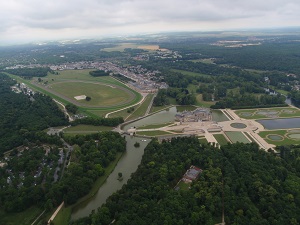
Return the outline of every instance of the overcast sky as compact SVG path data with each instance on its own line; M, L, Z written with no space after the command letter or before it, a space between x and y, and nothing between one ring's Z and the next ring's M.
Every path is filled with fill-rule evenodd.
M0 44L19 42L30 42L41 40L100 37L110 35L116 35L153 32L170 31L198 31L223 30L245 28L284 27L289 26L300 26L300 0L50 0L46 1L40 0L1 0L0 27Z

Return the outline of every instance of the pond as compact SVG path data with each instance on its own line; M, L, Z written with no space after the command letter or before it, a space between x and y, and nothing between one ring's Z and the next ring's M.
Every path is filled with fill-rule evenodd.
M294 133L292 134L288 134L287 136L292 139L299 139L300 141L300 133Z
M300 128L300 118L287 118L285 119L271 119L257 120L257 122L261 123L265 128L266 129L272 130L275 129L283 129L296 128Z
M271 135L267 135L267 138L274 141L282 141L284 139L281 135L273 134L269 134Z
M247 125L242 123L231 123L230 126L234 128L241 129L243 129L247 127Z
M118 190L120 190L124 184L126 184L132 173L136 171L141 161L145 148L150 141L150 139L141 138L135 137L131 137L126 135L127 146L126 147L126 151L121 158L118 163L114 170L109 176L106 181L99 189L96 195L87 201L82 203L72 211L71 220L75 220L87 216L94 210L101 206L105 202L108 197ZM117 180L119 171L123 174L123 180L121 181ZM140 147L133 147L136 142L140 142Z
M172 122L176 121L175 120L175 115L180 111L182 111L182 106L179 106L178 108L174 106L166 110L164 110L146 117L139 120L126 125L122 128L122 129L126 131L127 130L131 127L136 126L134 127L139 127L147 125L160 124ZM224 121L228 121L229 119L224 115L222 111L218 110L212 110L212 116L213 120L219 122Z

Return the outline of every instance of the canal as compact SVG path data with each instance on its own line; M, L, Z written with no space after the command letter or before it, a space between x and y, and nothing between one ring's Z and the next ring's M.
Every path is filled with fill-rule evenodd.
M141 138L137 137L131 137L127 135L125 137L127 142L126 151L121 158L118 163L114 170L107 179L105 183L100 187L96 195L90 199L83 203L79 204L79 206L74 209L71 216L71 220L75 220L84 217L88 216L91 212L99 207L104 203L105 203L107 198L115 192L121 189L123 185L127 183L127 182L130 177L130 175L136 171L141 161L145 148L150 141L150 139ZM117 178L120 171L123 175L123 180L119 181ZM140 147L133 147L136 142L140 142Z
M285 129L296 128L300 128L300 118L286 118L284 119L268 119L258 120L256 121L260 123L265 127L263 128L271 130L278 129Z

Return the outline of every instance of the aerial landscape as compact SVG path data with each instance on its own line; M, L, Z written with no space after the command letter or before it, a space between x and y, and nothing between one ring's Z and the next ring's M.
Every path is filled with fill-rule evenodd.
M259 2L234 4L232 0L211 2L189 0L187 5L180 1L166 1L154 3L149 1L100 1L76 2L55 0L42 7L40 2L32 0L27 7L21 0L3 4L3 9L10 13L1 16L3 23L0 42L0 225L132 225L186 225L237 225L241 224L266 225L300 224L300 20L299 15L300 3L290 0L284 3L277 1L272 5Z

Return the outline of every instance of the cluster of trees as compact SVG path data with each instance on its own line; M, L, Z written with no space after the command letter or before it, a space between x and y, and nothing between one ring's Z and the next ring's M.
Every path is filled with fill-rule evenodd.
M219 149L206 145L201 145L196 137L189 138L179 138L160 144L155 140L150 143L145 150L141 165L128 182L122 189L110 197L102 207L95 211L88 217L72 222L72 225L99 224L110 224L113 220L115 225L126 224L203 224L211 225L221 222L223 208L222 203L224 199L225 224L263 224L268 225L295 224L299 223L300 198L299 181L300 172L299 167L292 167L299 164L300 149L296 147L290 151L293 157L281 158L273 153L268 153L259 149L257 144L243 144L239 143L223 146ZM174 190L174 186L191 165L199 166L203 171L198 180L194 181L189 190Z
M0 201L1 209L3 209L7 212L19 212L37 204L42 207L45 201L45 194L43 190L43 185L49 185L53 181L56 168L58 164L59 155L59 151L57 147L51 148L47 155L45 153L45 149L41 147L31 147L21 152L16 149L10 153L6 168L0 168L1 179L0 180Z
M74 114L76 114L78 110L78 106L77 106L73 104L67 104L65 107L68 112Z
M105 169L109 164L109 163L115 159L118 152L124 152L126 149L126 141L121 135L115 132L102 132L100 133L83 136L65 137L66 141L75 146L70 158L71 162L60 181L52 185L52 186L47 192L45 198L48 204L50 204L54 206L60 204L63 200L67 204L73 204L81 197L87 194L96 180L105 173Z
M110 126L112 127L117 126L122 123L124 122L124 121L123 117L107 118L103 118L85 117L87 118L77 119L76 120L71 122L71 125L74 126L81 124L91 125L100 126Z
M54 72L48 67L38 67L36 68L27 68L9 69L4 71L18 76L19 76L27 78L36 77L43 77L47 76L48 72Z
M20 212L34 205L38 205L40 207L44 207L49 210L58 205L63 201L67 204L73 204L81 197L87 194L96 180L105 173L105 168L115 159L118 152L120 153L126 151L126 141L121 135L115 132L104 132L85 136L66 137L66 140L75 146L70 158L70 165L66 168L62 179L53 184L55 170L58 165L59 153L59 149L56 147L51 148L47 155L45 155L45 149L41 147L30 147L21 154L16 150L12 152L7 166L0 169L0 209L9 212ZM7 176L10 176L11 183L7 183Z
M36 93L31 99L27 96L23 94L16 94L10 90L10 86L15 83L15 82L6 75L2 73L0 75L0 115L1 113L0 122L0 153L23 144L24 141L36 141L31 137L36 137L35 133L43 130L49 127L67 125L68 121L64 114L52 100L50 97Z
M109 76L109 71L100 70L96 70L94 71L90 71L89 74L94 77L107 76Z
M227 95L226 98L223 98L214 105L210 107L217 109L224 108L235 108L233 109L242 108L254 108L267 107L286 106L285 101L285 97L278 94L279 95L273 95L263 94L259 95L244 93L246 94L241 94Z
M160 89L158 92L157 96L154 98L153 105L156 106L168 105L170 103L168 98L172 98L176 99L177 104L182 105L191 105L195 103L196 102L196 98L194 94L189 92L187 89L181 88L170 88L166 89Z

